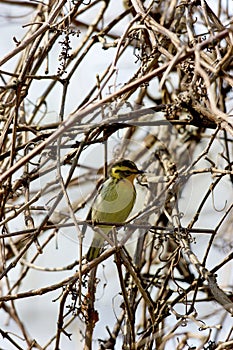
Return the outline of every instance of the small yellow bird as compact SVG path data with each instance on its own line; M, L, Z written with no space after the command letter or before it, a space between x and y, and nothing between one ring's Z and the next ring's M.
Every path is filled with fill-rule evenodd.
M109 177L105 180L97 194L96 198L94 200L90 211L87 218L88 219L94 222L124 223L133 208L136 198L136 191L133 183L136 176L145 172L138 169L134 162L127 160L121 160L111 166ZM86 260L90 261L99 256L105 239L95 231L91 245L87 253ZM100 225L98 227L107 235L111 230L112 226Z

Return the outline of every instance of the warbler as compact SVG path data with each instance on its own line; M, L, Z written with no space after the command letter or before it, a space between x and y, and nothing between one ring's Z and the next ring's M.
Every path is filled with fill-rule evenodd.
M87 219L91 220L96 223L100 222L111 223L124 223L131 211L135 203L136 197L136 192L134 184L134 180L137 175L145 172L138 169L134 162L127 160L123 160L117 162L111 166L108 178L104 182L98 192L94 200L90 211L88 215ZM91 245L86 256L87 261L90 261L99 256L105 239L97 232L95 232ZM106 234L107 234L111 231L112 225L100 225L97 226Z

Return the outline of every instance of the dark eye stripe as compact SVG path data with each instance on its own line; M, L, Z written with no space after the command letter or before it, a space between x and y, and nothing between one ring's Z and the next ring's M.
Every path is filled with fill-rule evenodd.
M129 174L136 173L134 171L130 170L123 170L117 169L113 172L118 173Z

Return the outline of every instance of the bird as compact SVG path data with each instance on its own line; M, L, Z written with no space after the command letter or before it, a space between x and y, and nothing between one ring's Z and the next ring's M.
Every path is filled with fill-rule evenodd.
M123 159L113 164L110 169L108 178L104 181L97 194L93 202L87 218L96 224L103 222L106 223L111 223L111 225L96 225L106 234L110 233L114 222L117 223L123 224L129 215L135 203L136 197L136 190L134 184L134 180L138 174L142 174L145 172L138 169L135 163L127 159ZM104 239L98 232L94 232L94 236L91 244L86 256L86 261L91 261L100 255L104 243Z

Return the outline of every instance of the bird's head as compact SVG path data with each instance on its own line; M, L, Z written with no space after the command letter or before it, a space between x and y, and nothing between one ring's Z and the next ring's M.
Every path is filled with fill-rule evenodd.
M139 174L143 174L144 172L138 169L135 163L129 160L122 160L113 164L110 170L110 176L115 179L122 179L126 178L130 181L133 182L134 178Z

